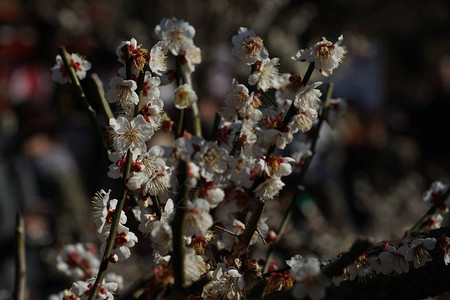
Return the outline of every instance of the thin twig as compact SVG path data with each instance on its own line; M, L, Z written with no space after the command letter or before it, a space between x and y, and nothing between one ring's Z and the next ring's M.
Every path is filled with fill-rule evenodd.
M264 245L267 245L267 243L264 237L261 233L259 229L260 228L256 228L256 231L258 235L261 239Z
M218 225L214 225L214 227L215 227L222 231L231 235L235 237L239 237L240 236L235 233L229 230Z
M59 46L59 53L62 59L67 71L69 75L71 84L76 88L77 95L79 99L84 108L88 113L91 122L97 133L99 141L106 152L109 156L110 151L101 128L98 126L97 119L96 111L92 107L87 99L87 98L79 80L71 64L68 59L67 52L64 46Z
M27 272L26 271L25 246L25 230L23 216L19 213L17 213L16 218L15 246L15 260L16 268L14 289L13 294L13 298L16 300L25 300L25 289Z
M104 114L108 120L112 118L114 118L111 108L109 104L106 100L105 97L105 93L102 82L96 73L94 73L90 75L90 77L95 86L95 88L96 96Z

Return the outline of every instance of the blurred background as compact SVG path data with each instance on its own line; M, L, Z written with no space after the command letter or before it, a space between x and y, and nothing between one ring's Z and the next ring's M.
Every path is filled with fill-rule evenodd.
M334 131L326 126L322 130L316 155L307 176L306 192L296 199L295 217L277 251L277 258L283 268L283 260L296 253L312 253L328 259L347 249L359 234L382 240L400 237L425 211L422 194L434 180L449 183L450 143L448 115L450 108L450 3L444 0L424 1L410 0L381 2L373 0L303 1L286 0L160 1L16 0L0 0L0 245L0 299L9 299L14 277L13 248L15 213L22 210L25 219L27 238L28 289L31 299L47 299L48 295L69 287L69 283L54 269L55 254L62 244L80 241L96 241L88 216L88 205L95 191L108 188L112 184L106 177L107 165L88 119L68 85L60 86L51 80L50 68L54 65L59 45L65 45L68 51L86 56L105 85L118 69L115 50L120 41L133 37L148 50L155 42L154 28L162 18L173 17L187 21L196 28L195 44L202 49L202 63L193 75L206 132L231 86L232 77L244 83L250 71L231 55L231 39L241 25L252 29L263 39L271 57L280 57L281 72L304 74L307 66L289 59L300 49L310 47L323 36L334 43L341 33L348 52L343 63L329 79L315 73L311 79L335 83L334 97L345 98L349 105L346 114L340 118ZM269 204L268 211L270 229L276 229L291 197L288 193ZM265 249L260 247L256 251L263 257Z

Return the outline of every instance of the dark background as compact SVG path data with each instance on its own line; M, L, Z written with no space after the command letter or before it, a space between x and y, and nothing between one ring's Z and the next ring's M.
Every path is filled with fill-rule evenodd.
M286 0L262 1L74 1L38 0L32 1L0 0L0 191L1 261L0 299L7 298L13 282L12 244L15 212L23 211L27 228L28 282L30 299L45 299L49 294L68 287L54 269L55 251L64 243L95 240L87 215L90 198L98 189L114 186L105 176L108 163L103 157L87 118L69 86L59 86L52 81L50 71L60 44L87 57L105 85L118 68L114 50L120 42L134 37L149 50L155 41L154 28L165 16L186 20L196 28L195 44L201 48L203 61L193 75L206 132L231 86L233 76L245 83L250 70L231 57L231 38L241 25L250 28L262 37L271 57L280 57L280 71L304 74L306 66L290 59L298 49L309 47L323 36L334 42L341 33L348 52L342 64L329 79L315 73L311 79L335 83L335 97L345 98L350 106L333 131L326 127L321 135L317 155L308 174L307 193L297 199L295 222L291 222L278 256L281 265L285 255L309 251L328 258L348 248L357 235L369 235L378 240L399 237L426 210L420 197L433 180L449 181L450 147L448 116L450 105L450 22L448 1L292 1ZM269 206L269 225L276 230L288 198L283 197Z

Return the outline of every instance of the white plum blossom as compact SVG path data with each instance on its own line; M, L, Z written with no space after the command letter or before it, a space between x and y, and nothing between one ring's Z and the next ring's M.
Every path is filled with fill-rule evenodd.
M204 199L208 201L209 204L211 209L213 209L217 207L223 200L225 196L223 189L219 188L212 188L214 189L209 189L206 194L203 195Z
M194 248L186 248L184 255L185 255L184 260L184 268L183 268L185 275L185 279L184 286L190 286L194 282L200 279L202 275L206 273L208 269L207 270L207 265L204 260L202 256L196 254Z
M149 123L145 120L143 116L139 114L134 118L130 121L126 118L124 116L120 116L116 119L112 118L109 120L109 124L115 132L113 143L114 149L118 152L125 153L129 150L134 154L138 155L144 153L147 149L145 142L149 140L153 135L154 131Z
M298 131L305 132L309 131L312 127L314 123L318 116L317 110L316 109L308 108L308 107L303 110L297 114L293 116L291 123L289 125L292 133L297 133Z
M320 41L310 48L306 50L299 50L296 55L292 57L293 60L302 61L315 62L315 67L319 72L325 76L330 76L343 60L346 51L344 47L340 46L343 40L342 34L338 39L338 41L334 44L324 38Z
M127 181L127 185L131 190L135 190L139 189L144 196L149 194L155 196L167 190L170 186L170 181L172 169L165 164L161 157L163 150L158 146L153 146L149 151L141 155L139 161L144 167L141 171L136 172L132 172Z
M270 155L266 162L264 166L264 171L267 175L268 176L283 177L288 175L292 173L292 168L291 163L295 161L293 158L280 156Z
M302 111L303 111L307 108L315 109L315 110L319 108L320 104L320 98L322 94L320 90L316 88L323 84L321 83L323 82L316 82L299 89L299 90L295 96L294 103L295 106Z
M227 168L228 155L228 151L222 147L220 147L215 143L211 142L204 145L200 151L196 153L195 157L195 161L200 168L200 175L208 181L213 181L219 175L225 172Z
M114 243L113 248L111 255L109 259L114 262L119 261L123 261L127 259L131 254L130 248L132 248L138 241L136 235L132 232L125 226L119 223ZM101 247L101 252L104 253L104 252L109 235L110 226L105 226L106 229L104 233L104 242Z
M93 276L97 272L100 262L97 256L96 251L93 245L89 244L75 243L77 244L71 244L65 245L61 252L59 252L56 258L57 260L56 266L58 270L71 277L74 281L80 280L84 280Z
M155 249L158 250L161 255L164 255L172 251L172 238L173 234L172 231L172 227L167 223L159 221L155 221L153 225L151 233L151 240Z
M407 246L401 246L398 250L391 246L385 246L386 250L380 253L378 257L380 260L380 272L387 275L393 271L395 271L397 274L406 273L409 271L409 265L406 259L405 254L411 249Z
M368 259L367 260L367 255L361 255L361 256L348 266L348 270L349 278L350 280L354 280L357 276L360 278L364 278L370 274L371 274L373 270L371 265Z
M128 114L133 110L135 105L139 104L139 97L135 91L137 87L136 81L132 80L125 80L121 77L118 76L109 81L109 90L106 92L105 97L108 103L116 103L118 107Z
M129 54L132 60L131 66L132 74L137 77L138 73L143 71L148 58L148 50L143 48L137 44L137 39L133 38L129 41L122 41L120 45L116 49L116 54L118 57L118 61L125 65L126 61L125 46L129 45L128 46ZM127 78L130 79L132 78Z
M79 54L74 53L72 54L68 54L67 57L68 61L73 69L77 77L81 80L85 78L87 72L91 67L91 63L78 55ZM70 81L70 77L67 69L63 62L61 55L56 55L56 64L51 68L52 74L52 79L56 82L60 84L64 84Z
M296 255L286 262L287 264L291 268L290 275L297 281L291 291L292 295L297 299L301 299L307 296L313 300L318 300L323 299L326 295L326 288L331 285L331 281L321 273L319 260L315 258L304 258L300 255Z
M98 229L98 233L101 234L106 224L111 224L113 215L116 210L116 208L118 201L117 199L110 199L111 189L106 192L102 189L100 191L96 192L91 202L92 207L91 213L91 217ZM121 210L120 220L118 221L122 224L125 224L127 220L125 213Z
M209 214L210 206L208 202L204 199L198 198L193 201L188 201L186 214L185 217L185 236L189 236L193 235L200 236L204 235L209 228L213 225L213 221L211 215Z
M110 272L106 274L105 279L105 283L109 283L114 282L112 283L117 283L117 289L113 292L116 293L120 290L120 289L124 287L124 280L122 276L115 273Z
M164 210L162 211L160 221L164 223L169 223L171 222L171 218L174 214L174 204L172 199L170 197L166 202L165 207L164 205Z
M114 179L122 177L122 175L125 170L126 161L126 157L123 153L113 152L108 156L109 160L113 163L109 166L109 170L107 174L109 177ZM144 167L142 163L138 162L135 161L135 154L134 156L132 152L131 154L132 158L131 169L132 172L136 172L141 171Z
M80 297L80 300L87 300L92 291L92 289L96 279L94 276L87 281L80 281L74 282L70 290L71 292ZM114 294L118 288L118 282L108 282L104 279L102 283L96 298L94 299L105 300L114 300ZM73 298L68 298L71 299Z
M194 35L195 37L195 29L187 22L183 20L178 21L166 18L161 20L160 24L155 27L155 32L158 37L164 44L165 48L169 50L174 56L180 55L184 51L193 47L194 47L193 40Z
M279 58L274 58L270 59L268 58L261 61L257 65L257 70L250 75L248 81L249 85L257 85L257 88L263 91L266 91L271 88L275 86L278 75L279 77L278 64Z
M288 73L284 73L279 76L275 82L275 86L276 90L275 94L278 107L286 111L287 111L299 89L303 87L302 79L300 75L292 75Z
M121 177L123 173L125 164L126 158L122 153L112 152L108 155L109 160L113 163L109 166L109 170L107 174L110 178L116 179Z
M183 54L182 67L183 72L187 73L191 73L195 71L195 66L201 63L202 59L201 55L201 51L199 47L194 46L194 47L185 50L182 54Z
M158 220L156 213L151 213L144 210L141 210L140 223L138 227L138 230L143 233L144 237L149 237L151 233L153 228L153 224Z
M203 289L202 294L203 299L207 300L226 299L237 299L235 300L243 299L244 295L243 291L244 289L244 277L240 274L238 270L234 268L227 268L220 262L217 267L214 271L212 275L212 280L205 285Z
M164 42L160 41L157 43L151 48L150 53L149 66L152 72L160 76L164 74L167 70L167 64L168 66L167 57L167 51L165 47Z
M423 196L423 200L426 204L428 208L432 207L435 202L447 191L448 187L448 186L439 181L435 181L428 190L424 192ZM446 199L446 201L439 207L439 211L443 212L447 212L448 210L448 204L450 204L448 199Z
M427 262L432 261L432 258L428 251L429 250L433 250L435 246L436 242L436 238L428 238L424 239L420 238L416 238L418 239L413 240L410 245L410 249L406 252L405 257L408 262L413 261L415 269L419 268L425 265Z
M160 92L159 87L161 83L161 79L158 77L153 77L151 73L152 72L146 71L144 77L144 83L142 89L142 98L146 100L146 102L151 102L156 98L160 98Z
M189 84L184 84L179 86L178 86L174 93L173 99L175 107L179 109L184 109L190 107L193 103L197 102L197 96L195 92Z
M222 111L222 115L226 121L235 121L238 115L243 118L248 118L256 122L262 118L262 112L258 108L262 104L257 95L254 93L249 94L248 88L244 85L239 83L236 79L234 79L232 84L233 88L232 92L228 94L225 101L225 105Z
M160 129L164 105L164 103L160 97L160 93L159 86L161 82L160 78L156 77L152 77L150 72L147 71L145 75L141 101L141 113L145 119L152 127L155 132Z
M268 58L268 53L267 49L263 46L263 42L261 38L256 35L254 31L245 27L240 27L237 35L232 36L232 43L233 45L232 54L240 60L249 65L253 64L264 59Z
M229 167L230 179L235 185L244 187L249 188L253 183L251 171L255 169L255 164L256 158L246 155L245 151L241 151L240 155L237 157L230 157ZM253 148L252 146L248 148Z

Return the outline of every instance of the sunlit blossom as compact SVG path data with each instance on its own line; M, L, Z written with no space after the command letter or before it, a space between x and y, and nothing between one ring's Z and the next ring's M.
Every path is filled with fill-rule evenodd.
M81 80L85 78L87 72L91 67L91 63L81 57L77 53L67 55L68 61L75 73L77 77ZM61 55L56 55L56 62L55 66L51 68L52 74L52 79L61 85L70 81L70 77L67 69L63 62Z
M138 115L130 121L126 117L120 116L116 119L109 119L109 125L111 126L115 133L113 142L113 146L115 150L122 153L126 153L128 149L133 153L138 155L144 153L147 149L145 142L149 140L153 135L154 131L149 123L145 121L144 117L142 115Z
M240 27L237 35L232 36L232 43L233 45L232 54L240 60L249 65L254 64L256 61L261 60L268 58L268 53L267 49L263 46L263 42L261 38L256 35L254 31L245 27Z
M299 50L296 54L292 59L300 61L306 61L315 63L315 67L319 72L325 76L330 76L343 60L344 56L347 51L345 49L341 44L343 40L342 34L338 39L338 41L334 44L324 38L319 42L310 48L306 50Z

